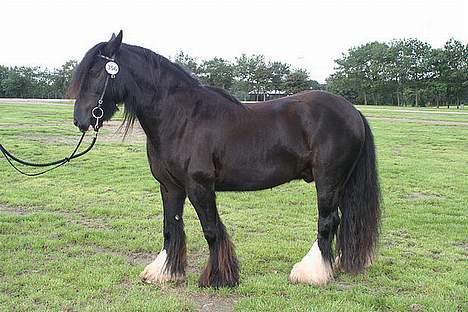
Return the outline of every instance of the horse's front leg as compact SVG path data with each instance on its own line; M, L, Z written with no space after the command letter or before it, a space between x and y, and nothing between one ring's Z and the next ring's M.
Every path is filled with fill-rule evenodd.
M164 214L164 243L161 251L153 262L146 266L144 270L140 275L143 281L148 283L183 280L185 277L185 269L187 265L184 225L182 217L183 213L183 208L186 195L184 191L174 187L167 186L167 190L161 186L160 189L162 195Z
M203 229L204 236L208 243L210 255L207 265L199 280L199 287L231 287L239 285L239 268L233 245L229 237L217 211L215 194L214 189L214 182L211 182L207 179L201 179L193 180L189 183L187 194L196 211Z

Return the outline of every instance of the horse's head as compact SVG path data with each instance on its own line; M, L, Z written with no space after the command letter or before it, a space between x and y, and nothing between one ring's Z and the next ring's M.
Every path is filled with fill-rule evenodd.
M117 90L117 85L123 84L119 81L119 73L117 72L113 78L110 73L115 73L116 68L114 64L108 64L113 58L116 64L119 65L119 52L122 42L122 30L117 36L113 35L109 41L100 43L89 50L77 67L72 78L69 88L68 95L76 98L74 109L74 124L83 132L88 130L91 125L100 127L103 121L109 120L117 110L117 104L123 101ZM99 105L103 112L102 114L100 110L93 110Z

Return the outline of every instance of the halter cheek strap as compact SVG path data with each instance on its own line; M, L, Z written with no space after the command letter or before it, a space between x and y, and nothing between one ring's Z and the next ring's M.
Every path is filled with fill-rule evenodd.
M103 90L99 98L97 106L93 108L92 112L92 116L96 119L96 123L93 127L96 132L99 128L99 120L103 117L104 113L102 108L103 100L110 78L115 80L116 75L119 71L119 67L115 60L115 55L112 57L108 57L104 55L100 54L98 56L108 61L105 66L105 69L108 74L106 78Z

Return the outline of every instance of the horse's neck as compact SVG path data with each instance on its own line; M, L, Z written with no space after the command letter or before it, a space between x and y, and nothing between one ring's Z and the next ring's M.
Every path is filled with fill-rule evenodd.
M186 120L189 113L193 108L200 95L200 89L197 85L197 81L185 74L167 60L163 59L159 64L159 68L152 68L153 75L148 75L147 72L137 73L133 79L137 87L134 94L129 93L129 98L132 99L136 114L139 121L148 136L158 137L158 141L164 136L168 136L177 131L178 126Z

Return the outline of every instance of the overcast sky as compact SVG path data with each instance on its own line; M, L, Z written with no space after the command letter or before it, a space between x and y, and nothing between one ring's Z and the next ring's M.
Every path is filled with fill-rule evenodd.
M312 78L321 82L333 72L334 60L351 47L372 41L389 41L396 38L417 38L429 43L434 47L441 47L451 37L468 43L468 0L370 0L272 1L238 0L233 1L221 0L204 1L162 0L143 1L133 0L110 1L88 0L76 1L40 0L0 0L0 64L57 67L70 59L80 59L89 48L98 42L108 40L112 32L124 31L124 42L145 47L165 56L174 56L180 49L199 59L205 59L217 56L232 60L243 53L250 54L264 54L269 60L277 60L308 69Z

